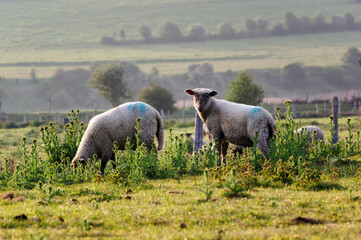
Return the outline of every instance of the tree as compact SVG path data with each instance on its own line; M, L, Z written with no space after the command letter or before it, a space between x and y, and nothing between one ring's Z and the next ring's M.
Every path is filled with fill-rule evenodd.
M217 88L220 82L221 82L220 78L216 72L214 72L214 68L213 68L212 64L208 63L209 62L205 62L201 64L192 64L188 66L187 79L192 85L196 87L200 87Z
M122 64L118 63L113 63L106 65L102 65L99 67L92 73L88 82L89 86L97 90L97 94L110 102L113 107L117 106L123 101L130 98L130 93L127 87L127 83L123 77L124 72L124 68Z
M205 40L205 28L203 24L199 23L195 23L190 26L188 32L188 37L192 40L196 40L201 41Z
M258 30L257 22L256 21L252 19L247 18L244 20L244 24L247 32L248 33L252 35L256 34Z
M302 25L300 21L294 14L290 12L286 12L284 16L284 21L287 31L290 33L298 34L301 33L302 29Z
M36 72L35 68L32 68L29 74L30 77L33 82L37 82L37 79Z
M307 16L302 16L299 20L301 25L301 29L302 33L307 33L312 32L312 27L313 27L311 18Z
M333 15L331 17L331 24L333 29L337 31L342 30L344 29L346 25L345 18L343 16Z
M354 16L350 13L345 13L344 16L346 26L348 29L352 29L354 27L355 21Z
M357 65L359 61L360 56L360 52L357 48L353 47L350 47L344 55L343 55L342 59L341 59L344 64Z
M136 64L128 61L121 61L120 63L123 67L123 72L124 70L123 76L123 80L127 83L127 87L129 94L130 92L130 97L135 97L139 90L145 87L148 87L151 83L149 75L141 70Z
M151 77L158 77L159 75L159 71L157 67L153 67L151 70L151 74L150 72Z
M319 12L311 18L312 27L315 33L316 32L321 32L326 31L329 26L329 25L326 21L324 16L320 13Z
M168 111L173 112L175 109L174 105L176 101L174 100L173 95L168 89L164 87L153 82L152 82L149 88L148 87L144 88L139 92L138 97L139 100L148 103L159 111L163 110L164 111Z
M159 35L161 39L171 42L175 42L182 38L181 32L179 28L176 24L172 22L166 21L161 24L159 31Z
M294 63L286 65L283 69L282 68L281 74L283 81L284 84L286 88L292 90L299 87L303 87L304 88L306 84L305 85L306 78L306 74L303 68L300 64Z
M244 73L246 72L241 72L238 78L232 81L230 87L225 99L234 102L252 105L258 105L262 103L264 97L264 93L263 89L259 86L253 83L251 75Z
M267 32L268 27L269 23L268 20L265 19L261 17L257 17L256 19L257 25L258 33L262 34L266 34Z
M345 84L344 79L344 74L342 70L343 69L337 66L337 67L326 66L328 67L324 68L324 73L323 75L324 79L327 79L327 83L336 87L341 87Z
M231 24L227 22L223 23L221 23L218 27L218 32L219 36L223 39L227 39L234 38L235 36L235 31Z
M279 23L278 23L274 25L271 30L270 33L275 36L281 36L285 34L285 30L283 24Z
M148 40L152 38L152 32L150 28L148 26L142 25L139 29L140 35L146 40Z
M123 40L125 40L126 36L124 29L121 29L119 33L119 37Z

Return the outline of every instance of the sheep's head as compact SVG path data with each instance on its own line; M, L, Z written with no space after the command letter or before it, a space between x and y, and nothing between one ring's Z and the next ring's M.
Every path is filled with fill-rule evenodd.
M76 172L76 168L77 168L79 163L83 165L84 167L87 163L87 160L83 157L79 157L81 158L74 158L71 163L70 165L74 167L74 172Z
M191 89L186 89L185 92L189 95L193 96L194 98L194 106L198 112L202 112L206 109L207 109L209 102L210 104L210 99L218 94L217 92L209 89L203 88L197 88L193 90Z

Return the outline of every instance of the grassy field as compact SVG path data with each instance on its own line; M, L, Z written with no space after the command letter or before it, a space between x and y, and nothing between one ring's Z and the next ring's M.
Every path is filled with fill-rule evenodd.
M220 22L231 21L236 29L240 29L244 18L253 18L260 16L269 19L271 23L281 22L285 11L290 11L299 16L303 15L312 16L318 11L328 17L333 14L341 14L350 12L357 16L361 9L361 5L339 0L325 1L292 1L280 0L269 2L259 1L214 1L204 0L179 2L171 0L164 1L156 0L151 3L109 0L101 3L89 0L85 0L70 4L66 1L51 2L42 0L20 2L8 1L0 3L0 35L0 76L7 78L28 78L31 67L36 67L38 78L46 78L52 76L55 70L59 68L67 69L80 67L88 68L90 63L96 61L109 61L120 60L135 61L144 71L149 72L152 67L156 67L163 73L171 74L185 72L188 65L195 62L210 61L214 66L216 71L225 71L229 69L236 71L244 70L248 68L266 68L281 67L292 62L300 62L310 65L322 66L339 64L341 55L351 46L360 47L359 33L355 32L292 36L261 39L246 39L234 41L218 41L183 44L126 46L118 47L104 47L98 43L102 36L109 35L122 29L126 30L127 38L139 38L138 27L145 23L153 29L153 35L157 35L157 28L162 21L168 20L176 22L185 35L188 25L201 21L206 27L207 33L215 33Z
M68 186L52 186L57 193L48 204L43 199L48 197L41 190L0 192L5 199L0 199L0 238L5 239L157 239L358 239L360 235L360 204L361 188L357 181L349 179L341 179L338 183L343 189L337 190L316 192L312 191L297 191L289 187L278 188L262 187L247 191L248 197L227 199L223 195L223 189L215 187L211 201L205 202L205 196L197 189L204 186L201 177L187 177L176 180L156 180L148 181L142 185L130 188L108 183L91 183ZM303 222L298 217L308 218L311 223ZM13 199L5 198L11 194L15 194ZM27 220L16 220L16 215L20 219L26 216Z
M216 175L206 181L202 176L186 176L154 180L146 180L138 184L112 183L113 175L109 172L103 177L95 173L89 182L73 184L38 184L30 190L17 190L11 187L0 186L0 235L0 239L151 239L358 239L360 235L360 206L361 198L360 175L355 175L360 164L346 160L339 163L336 170L330 169L331 173L322 175L321 189L315 190L300 189L295 185L275 181L267 184L266 176L259 172L259 181L265 184L255 184L249 183L251 187L246 189L237 197L227 197L228 186ZM39 128L28 128L0 130L1 147L1 160L9 153L12 159L22 159L21 150L14 151L14 147L20 148L22 138L26 137L30 143L33 138L39 139ZM326 139L331 135L328 130L329 118L316 119L299 119L295 121L301 125L317 124L324 130ZM173 136L178 136L182 133L193 132L194 128L188 124L183 128L174 126ZM347 136L346 124L347 118L339 118L341 141ZM360 129L361 117L351 117L352 129L354 133ZM200 190L208 187L213 192L207 202L205 193ZM166 150L169 145L169 132L166 132ZM63 139L62 130L58 130L58 136ZM334 175L338 170L342 174L340 178ZM252 170L248 170L242 174L252 174ZM163 149L158 156L166 154ZM359 159L359 155L352 158ZM231 183L228 177L227 183Z
M121 47L105 47L99 46L95 48L81 49L51 50L21 50L5 51L0 49L3 58L0 59L0 75L7 78L29 78L29 74L32 67L36 69L38 78L47 78L52 76L57 69L61 68L65 70L80 68L89 69L90 62L104 62L120 60L134 61L144 71L149 73L153 67L157 67L161 73L173 74L186 72L189 65L193 63L197 63L206 61L211 63L216 71L239 71L248 69L281 68L292 62L301 62L308 66L331 66L340 64L342 56L350 46L361 47L359 33L355 32L337 33L281 37L258 39L247 39L228 41L222 41L168 45L148 45Z

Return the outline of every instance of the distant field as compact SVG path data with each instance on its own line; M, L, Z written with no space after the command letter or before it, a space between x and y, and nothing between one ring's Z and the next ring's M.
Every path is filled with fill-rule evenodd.
M242 19L261 16L269 20L271 24L282 21L284 12L290 11L299 16L305 15L311 16L320 11L328 19L333 14L341 15L345 12L350 12L357 17L361 9L361 5L351 1L335 0L318 0L290 1L286 0L264 1L259 0L247 1L198 0L194 1L156 0L150 2L125 0L121 1L110 0L99 2L92 0L83 0L70 3L64 0L54 1L39 0L35 1L0 1L0 76L8 78L28 78L31 67L36 67L38 78L46 78L53 75L54 71L59 68L69 69L77 67L88 68L89 62L122 60L135 61L143 70L149 72L154 65L163 73L171 74L185 72L188 65L195 62L208 61L212 63L216 71L225 71L229 69L239 71L248 68L265 68L282 67L288 63L297 61L310 65L336 65L340 63L340 56L351 46L361 47L360 33L356 32L294 36L259 39L247 39L231 41L220 41L162 45L145 45L114 47L100 46L99 41L102 36L109 36L121 29L125 30L127 38L139 38L138 27L144 24L149 25L156 37L159 24L166 20L176 22L184 34L190 24L200 22L205 25L207 34L216 33L219 22L230 21L238 32L242 28Z
M245 0L241 1L227 0L186 0L182 1L172 0L135 1L127 0L108 0L99 2L94 0L69 1L63 0L53 1L41 0L31 1L0 1L0 32L2 36L0 43L1 48L44 48L95 47L102 36L110 35L114 32L119 33L120 29L124 29L128 38L139 38L138 29L141 25L146 24L153 30L153 35L157 35L157 30L160 23L167 20L177 23L184 34L190 24L199 22L205 24L207 34L215 33L219 24L226 21L231 22L237 30L241 28L243 19L261 17L268 19L273 24L282 21L285 12L290 11L299 16L304 15L311 16L320 11L327 19L333 14L341 15L346 11L358 16L361 9L361 5L353 3L353 1L335 0L305 0L301 1L277 0L270 1L258 0Z
M293 36L258 39L247 39L228 41L220 41L162 45L147 45L116 47L108 47L98 46L94 48L56 49L47 49L37 50L31 49L6 51L0 48L0 76L8 78L28 78L30 70L33 66L37 71L37 77L44 78L52 76L56 69L85 68L89 68L89 62L123 60L136 62L143 71L149 72L153 67L157 67L161 73L173 74L186 72L189 64L205 61L212 63L216 71L226 71L230 69L234 71L240 71L249 68L257 69L266 68L280 68L292 62L301 62L309 66L318 66L337 65L341 63L340 58L350 46L361 47L360 33L356 32L337 33Z

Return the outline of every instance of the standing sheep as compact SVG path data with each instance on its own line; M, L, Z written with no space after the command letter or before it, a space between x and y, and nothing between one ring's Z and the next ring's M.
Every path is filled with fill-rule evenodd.
M305 126L298 129L297 128L297 133L304 134L308 134L309 131L309 135L308 140L310 142L312 142L312 138L313 132L316 132L315 138L314 139L315 141L320 140L324 141L324 134L322 130L318 127L317 126L309 125L310 126Z
M141 102L130 102L118 106L107 111L92 118L83 136L76 154L72 161L71 165L77 168L78 162L85 164L88 162L88 159L92 159L95 153L101 160L101 172L104 173L105 166L110 158L114 157L113 146L115 141L118 145L120 150L124 150L127 138L130 138L131 144L136 147L136 119L140 117L140 143L144 143L147 148L151 148L154 141L154 136L156 136L158 140L158 150L162 149L164 144L164 134L162 118L157 110L148 104Z
M245 147L253 146L253 143L257 130L258 134L258 141L257 148L261 151L265 158L268 158L270 150L269 141L276 133L276 127L273 119L270 113L264 109L260 107L234 103L224 100L218 100L213 97L217 95L217 92L204 88L197 88L193 90L189 89L185 90L186 93L194 97L194 106L198 114L207 127L213 139L218 139L218 144L217 149L221 154L223 162L225 161L224 157L226 156L229 143ZM217 165L221 165L220 160Z

